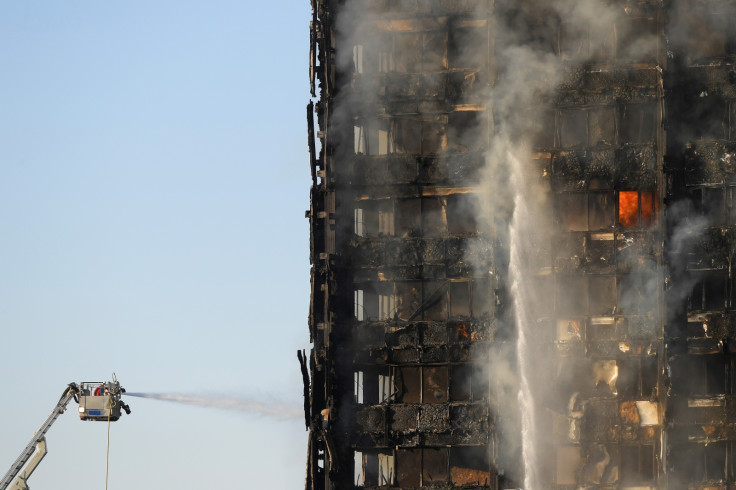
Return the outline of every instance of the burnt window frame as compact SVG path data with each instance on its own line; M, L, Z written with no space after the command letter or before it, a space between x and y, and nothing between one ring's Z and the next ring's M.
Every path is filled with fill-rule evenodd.
M353 284L353 320L359 322L387 321L394 317L398 312L396 285L393 281L362 281Z
M697 281L693 286L691 291L687 298L687 307L688 311L720 311L731 309L733 305L733 280L728 278L728 270L712 269L714 270L699 271L699 276ZM718 296L714 301L712 294L719 289L719 284L721 290L723 302L713 303L722 297Z
M561 107L554 111L555 133L554 139L555 147L565 150L584 148L614 147L617 143L619 124L615 105L601 105L599 106L581 107L577 106L567 107ZM570 115L578 115L582 122L577 123L584 125L584 134L580 142L574 143L570 142L565 129L565 121L569 119ZM604 134L602 124L596 124L595 115L598 121L610 121L611 127L607 129L608 134ZM597 127L601 130L597 133L593 130ZM594 138L595 133L601 135Z
M609 232L614 230L617 224L618 204L618 197L615 191L609 190L597 190L584 192L565 192L558 194L555 207L558 221L561 231L570 232ZM585 217L585 223L583 227L581 220L573 221L568 219L570 209L581 206L578 205L584 204L584 210L579 217L584 213ZM600 207L598 201L605 196L610 200L610 209ZM577 203L574 199L581 199ZM601 210L600 214L595 210Z
M447 404L450 400L450 386L451 364L424 364L400 365L394 366L391 372L393 373L394 392L388 402L399 404L418 404L425 405ZM429 379L433 374L429 370L440 376L432 378L438 381L437 385L440 389L433 393L441 392L441 397L433 397L429 390L430 386Z
M490 378L487 370L480 368L476 365L468 363L461 364L449 364L449 380L448 384L449 398L449 402L473 402L487 400L490 395Z
M618 104L616 113L617 141L618 145L645 144L651 144L655 142L657 138L658 118L658 108L656 103L652 102L637 102L633 103L622 103ZM651 135L645 133L651 130ZM651 116L651 120L647 119Z
M580 331L584 331L583 319L589 317L604 317L613 315L618 309L621 288L619 276L611 274L569 274L561 273L556 275L555 282L555 317L559 320L581 320ZM593 301L591 281L604 280L612 282L613 287L611 311L591 311ZM575 289L572 291L573 283ZM557 331L557 322L555 327Z
M654 190L621 189L616 191L616 202L615 200L616 213L615 217L616 227L622 230L626 230L647 229L656 225L659 210L658 193ZM631 225L626 225L621 222L622 217L621 213L622 193L636 193L637 202L636 209L635 224ZM643 195L648 195L651 199L651 213L644 215L642 209Z
M657 478L657 471L656 466L657 462L656 453L656 448L654 444L623 444L619 446L619 483L625 485L633 485L652 484L656 482ZM626 475L626 465L631 462L637 471L638 475ZM631 457L627 454L625 462L625 452L632 452ZM642 471L646 471L646 474L642 475ZM641 457L647 454L646 458Z
M396 456L394 448L355 448L353 451L353 483L356 488L371 487L386 487L393 486L396 481ZM389 466L389 475L383 475L381 471L381 456L388 456L391 462ZM358 457L359 453L361 462L361 472L358 471ZM370 475L367 473L370 469Z

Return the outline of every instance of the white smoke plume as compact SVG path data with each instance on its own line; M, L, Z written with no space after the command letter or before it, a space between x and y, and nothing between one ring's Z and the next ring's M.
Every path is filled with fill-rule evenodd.
M128 392L124 394L129 396L152 399L218 409L241 412L282 420L291 420L302 419L304 415L300 407L292 406L267 395L259 399L248 397L236 397L220 395L193 395L177 393L154 393Z

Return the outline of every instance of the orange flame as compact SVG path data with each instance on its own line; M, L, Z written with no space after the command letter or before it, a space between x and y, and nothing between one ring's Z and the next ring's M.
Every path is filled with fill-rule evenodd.
M638 191L619 191L619 223L625 227L636 227L638 224Z
M647 226L651 224L653 220L654 214L656 210L656 203L654 200L654 192L641 192L641 221L642 226Z

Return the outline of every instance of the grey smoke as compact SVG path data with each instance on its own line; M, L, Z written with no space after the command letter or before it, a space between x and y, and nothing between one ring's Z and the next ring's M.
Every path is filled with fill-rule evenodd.
M177 393L154 393L128 392L124 395L199 406L241 412L283 420L303 419L303 411L298 406L292 406L268 396L264 396L262 400L248 397L237 397L221 395L192 395Z

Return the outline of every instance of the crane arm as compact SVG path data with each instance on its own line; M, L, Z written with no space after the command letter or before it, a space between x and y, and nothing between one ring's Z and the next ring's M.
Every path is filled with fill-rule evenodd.
M0 490L6 490L33 455L38 445L42 443L45 451L45 443L44 439L47 432L59 416L65 411L68 404L71 400L77 397L79 389L76 383L70 383L62 395L54 409L16 460L0 482ZM35 467L26 473L28 477Z
M34 454L26 464L22 472L17 475L10 486L9 490L28 490L29 488L27 484L28 479L43 459L47 453L45 437L37 443Z

